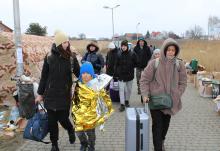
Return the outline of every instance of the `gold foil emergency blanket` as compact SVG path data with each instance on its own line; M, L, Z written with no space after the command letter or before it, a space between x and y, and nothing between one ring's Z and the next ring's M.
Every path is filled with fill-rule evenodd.
M104 89L98 92L95 91L83 84L79 83L78 83L75 88L75 92L74 94L72 111L73 115L73 119L75 124L75 130L78 131L84 131L90 129L92 129L104 123L114 111L112 107L112 103L110 97L105 93Z

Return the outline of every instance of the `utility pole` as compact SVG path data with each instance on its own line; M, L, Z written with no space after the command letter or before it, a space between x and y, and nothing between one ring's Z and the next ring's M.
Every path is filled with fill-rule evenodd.
M14 38L16 50L16 57L17 65L16 72L16 76L19 77L22 75L23 75L23 70L24 72L23 65L23 56L22 52L21 35L20 21L19 4L19 0L13 0L13 4L14 20Z

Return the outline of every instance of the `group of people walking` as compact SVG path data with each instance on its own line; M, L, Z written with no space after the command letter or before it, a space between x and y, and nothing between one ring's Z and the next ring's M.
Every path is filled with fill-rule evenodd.
M38 91L38 96L35 101L38 102L43 101L48 113L48 117L50 138L52 145L51 151L59 151L58 142L58 135L59 133L58 122L67 130L69 137L69 141L72 145L75 141L75 129L70 121L69 116L72 100L72 83L73 85L72 72L79 80L74 95L75 100L72 110L77 115L83 114L85 110L81 112L76 112L76 108L79 108L79 102L81 101L85 103L84 109L88 109L95 97L93 98L83 98L79 89L84 87L80 84L90 87L90 81L98 75L102 73L102 69L106 66L106 74L112 76L114 80L117 80L119 84L119 88L120 104L119 111L123 112L125 108L130 106L130 98L135 71L136 67L136 74L138 90L138 94L142 96L144 102L149 103L151 94L167 93L171 95L173 103L173 108L161 110L150 110L152 121L153 142L155 151L164 151L164 143L166 134L168 130L171 117L181 109L181 97L186 87L186 73L185 68L182 62L178 60L178 65L176 64L180 50L179 45L172 39L165 40L161 49L155 49L152 53L145 39L139 39L133 51L129 49L127 40L122 41L118 49L113 42L109 43L108 48L109 50L106 57L106 61L104 61L104 57L98 52L99 48L96 41L91 42L86 48L87 52L83 56L81 61L82 67L70 49L70 43L67 35L60 31L55 34L55 40L52 46L51 51L44 59L44 61ZM94 151L96 138L95 133L95 128L91 127L90 129L84 128L76 132L81 144L80 151ZM109 109L109 114L113 112L112 106L106 89L102 95L106 97L105 101ZM158 66L155 68L156 58L158 58ZM94 112L88 112L92 114ZM79 116L73 116L76 118Z

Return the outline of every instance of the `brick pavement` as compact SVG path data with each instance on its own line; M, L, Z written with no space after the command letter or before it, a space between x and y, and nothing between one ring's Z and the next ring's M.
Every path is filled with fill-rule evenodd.
M213 111L214 105L211 101L211 99L206 99L199 97L197 92L190 83L184 95L182 100L183 104L183 108L176 116L172 117L169 130L167 136L165 144L166 151L220 151L220 116ZM106 131L102 134L97 128L96 132L97 136L96 145L96 151L124 151L125 149L124 136L125 138L125 112L121 113L117 111L120 104L114 103L115 112L106 124L105 127ZM60 135L59 146L61 151L78 151L80 146L78 138L74 145L70 145L68 139L67 133L60 127ZM17 151L49 151L51 146L40 143L30 141L26 141ZM131 98L131 106L142 106L140 102L140 96L137 96L136 85L136 81L133 84L133 90ZM152 151L152 137L150 132L150 150ZM48 137L45 139L48 140Z

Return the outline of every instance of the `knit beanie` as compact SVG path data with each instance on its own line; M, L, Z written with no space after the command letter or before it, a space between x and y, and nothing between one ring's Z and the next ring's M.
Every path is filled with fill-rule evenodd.
M115 49L116 47L114 43L112 42L110 42L108 46L109 49Z
M138 38L139 42L140 40L144 41L146 40L142 37Z
M69 38L68 37L64 32L60 31L56 31L55 34L54 38L56 46L57 47L64 42L69 41Z
M123 40L121 43L121 46L123 46L123 45L128 47L128 41L127 40Z
M85 64L84 62L80 68L80 72L79 81L82 82L82 74L86 72L86 73L90 74L94 79L96 77L93 66L92 65L90 62L85 62Z

